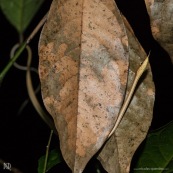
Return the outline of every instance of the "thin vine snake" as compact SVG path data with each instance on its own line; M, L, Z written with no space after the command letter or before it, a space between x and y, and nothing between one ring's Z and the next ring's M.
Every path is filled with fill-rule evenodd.
M128 95L118 115L117 121L116 122L111 132L109 133L108 138L109 139L115 131L117 128L122 119L124 114L125 114L126 109L127 109L131 99L135 90L137 84L139 80L146 68L149 60L150 52L147 57L138 69L135 76L133 83L131 87Z
M27 86L28 94L33 105L36 110L42 119L55 133L56 135L56 130L53 122L52 119L50 119L48 114L43 110L38 100L37 99L35 94L34 91L31 78L30 68L32 56L32 52L29 46L26 46L26 49L28 53L27 67L26 76L26 82Z
M39 91L40 87L37 87L36 91L34 91L31 76L31 71L38 73L36 69L32 67L31 66L32 55L32 51L30 47L27 44L26 49L28 54L27 59L27 66L22 66L18 64L15 61L14 66L20 70L25 70L26 72L26 81L28 94L31 101L35 109L43 120L50 128L54 130L55 134L56 132L56 130L53 122L49 117L49 116L42 108L36 96L36 92ZM16 49L19 47L19 44L16 44L11 51L10 56L11 57L13 57ZM27 103L28 102L23 102L26 104L22 105L22 110L24 105L25 106Z

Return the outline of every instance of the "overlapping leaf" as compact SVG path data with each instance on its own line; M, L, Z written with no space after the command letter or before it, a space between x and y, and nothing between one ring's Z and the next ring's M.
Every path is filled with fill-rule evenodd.
M148 130L151 123L154 99L154 85L152 81L151 69L148 66L147 73L142 77L144 78L140 81L135 93L129 106L119 126L113 136L109 140L102 150L98 158L108 173L127 173L129 172L131 160L135 151L146 136ZM141 46L137 40L126 20L124 20L128 37L130 52L130 56L129 60L130 65L129 69L128 80L127 91L129 91L133 81L135 73L140 65L144 60L146 56Z
M138 172L141 173L145 171L150 172L163 173L169 173L173 172L173 121L166 126L148 135L145 146L137 163L137 164L134 169L134 172Z
M171 59L173 63L173 14L173 1L171 0L145 0L149 16L150 16L151 26L152 33L154 37L163 47L169 54L171 58Z
M128 55L127 38L123 23L119 11L115 8L115 4L113 0L54 0L51 6L47 22L44 27L40 38L39 51L40 60L39 65L39 72L41 81L43 98L45 106L53 118L59 135L61 148L63 156L67 163L74 173L82 172L87 163L90 159L100 148L106 139L114 124L123 100L127 81L128 61Z
M115 122L119 109L121 105L126 85L126 76L128 67L126 34L122 20L116 5L110 1L81 1L57 1L55 0L52 5L51 10L49 14L48 21L43 30L40 43L40 75L44 102L48 110L53 117L60 136L62 153L67 163L74 172L82 172L87 162L100 148L106 139ZM129 171L131 159L136 149L145 137L151 122L154 97L154 89L151 76L151 71L148 70L145 80L140 84L127 112L116 132L106 144L99 155L98 158L109 173L119 172L124 173ZM130 50L130 71L128 77L128 89L130 88L134 74L139 66L146 56L130 29L127 30L129 36ZM116 88L120 88L119 92ZM119 102L117 106L115 102Z
M3 12L12 25L16 28L19 33L22 33L26 29L30 22L33 17L39 8L41 4L42 4L44 0L0 0L0 7Z
M63 160L62 157L61 153L59 149L53 149L55 150L51 150L49 153L48 159L47 162L46 172L48 171ZM45 155L41 157L40 158L38 162L38 173L43 173L44 166L45 162L45 157L46 157Z

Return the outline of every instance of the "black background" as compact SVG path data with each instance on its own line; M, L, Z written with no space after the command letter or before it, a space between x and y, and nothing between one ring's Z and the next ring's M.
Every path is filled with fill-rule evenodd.
M25 173L37 173L37 168L38 160L41 155L44 155L49 136L50 131L47 126L40 118L30 102L26 106L21 115L16 115L23 101L28 98L25 80L25 72L12 67L4 79L0 87L0 158L18 168ZM173 119L173 70L170 58L166 51L153 39L150 28L149 18L143 0L116 0L118 7L128 20L141 44L147 53L151 50L150 62L152 69L156 92L153 120L150 130L160 127ZM18 41L18 35L14 28L10 25L0 10L0 71L2 70L9 60L9 54L11 49ZM26 31L23 35L28 36L40 20L47 12L51 4L51 0L46 0ZM38 50L37 50L40 31L30 43L33 53L32 66L38 68ZM53 168L52 172L66 173L71 172L64 162ZM89 164L84 172L90 172L94 173L94 166L96 161L94 158ZM51 148L59 147L59 143L57 137L54 134L52 141ZM35 87L39 84L39 80L37 74L32 75ZM21 64L26 64L25 52L18 61ZM140 148L139 151L134 156L132 167L137 159ZM38 92L38 97L41 103L41 94ZM2 169L1 166L0 172L9 172Z

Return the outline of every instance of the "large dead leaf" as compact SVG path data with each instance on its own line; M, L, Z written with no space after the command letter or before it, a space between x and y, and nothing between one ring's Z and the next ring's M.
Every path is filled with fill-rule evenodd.
M145 0L149 16L150 16L151 26L152 33L154 37L162 46L169 54L171 58L171 59L173 63L173 0Z
M130 104L121 122L113 136L111 137L102 150L99 155L98 158L101 162L103 166L107 171L109 173L127 173L129 172L131 160L135 151L146 136L148 130L151 123L154 99L154 85L152 81L152 76L150 67L148 67L146 76L145 76L144 80L141 80L139 86L138 86ZM140 65L146 57L146 55L143 50L133 33L128 23L124 20L125 21L129 44L130 52L129 61L130 59L130 65L129 70L128 79L127 94L133 82L135 73Z
M74 173L81 173L89 160L100 148L107 138L115 122L123 101L127 81L128 61L128 55L127 38L122 20L113 0L54 0L51 6L48 17L47 22L44 27L40 38L39 49L40 62L39 63L39 73L41 82L42 92L44 103L47 109L53 118L58 131L62 153L65 160Z

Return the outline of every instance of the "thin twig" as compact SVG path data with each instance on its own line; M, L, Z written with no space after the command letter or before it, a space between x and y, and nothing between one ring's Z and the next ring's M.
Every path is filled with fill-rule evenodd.
M0 74L0 83L2 83L2 81L6 74L12 66L13 64L21 54L25 48L27 44L26 45L26 41L23 43L22 43L18 50L15 54L13 58L11 59L10 60L6 66L5 67Z
M27 39L26 43L29 44L29 43L32 39L37 33L46 21L47 19L47 13L41 20L32 32Z
M52 129L49 137L48 143L46 147L46 151L45 160L44 164L43 173L46 173L47 164L49 152L50 145L53 133L53 131Z

